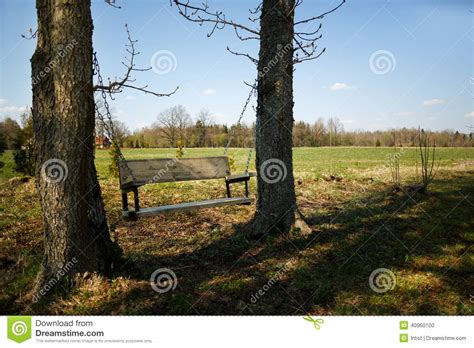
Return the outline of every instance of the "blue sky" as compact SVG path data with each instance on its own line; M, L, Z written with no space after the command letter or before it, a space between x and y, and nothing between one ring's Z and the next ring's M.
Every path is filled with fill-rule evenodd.
M362 129L370 130L420 126L434 130L451 129L467 132L474 119L473 96L474 79L473 64L473 3L469 0L350 0L339 10L323 19L321 46L327 50L319 59L297 65L294 82L295 96L294 119L313 122L318 118L339 117L347 130ZM165 73L155 64L155 71L134 74L139 84L148 84L154 91L167 92L180 85L179 92L168 98L157 98L134 91L126 91L113 102L114 114L132 130L154 123L159 112L171 106L182 104L193 117L203 108L210 109L216 122L229 124L236 121L249 90L242 81L252 81L256 75L255 66L245 58L233 56L225 50L227 46L257 56L258 48L256 43L239 41L230 27L218 32L208 39L206 35L210 26L201 27L179 16L176 9L169 6L169 0L116 0L122 9L111 8L102 0L92 0L92 11L94 22L94 48L98 53L104 75L113 77L122 75L123 67L120 63L125 53L124 48L127 38L124 26L127 23L141 53L137 59L138 67L149 67L153 57L171 56L170 72ZM36 14L33 0L0 0L0 118L11 116L18 119L20 112L31 104L31 79L30 58L34 51L36 42L23 39L19 36L36 26ZM230 19L247 23L248 8L255 7L257 0L241 0L237 1L209 0L211 8L222 9ZM297 19L316 15L335 5L338 1L324 0L304 0L303 5L296 10ZM243 120L249 123L254 120L253 110L249 110Z

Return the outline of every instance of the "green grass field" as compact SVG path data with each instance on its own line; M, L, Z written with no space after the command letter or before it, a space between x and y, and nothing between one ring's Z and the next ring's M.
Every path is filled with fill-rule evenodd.
M93 274L81 279L70 293L63 292L59 286L43 301L31 305L30 292L41 260L42 240L40 209L33 180L23 184L14 178L11 152L2 156L7 165L0 171L0 313L79 314L286 314L405 314L472 314L473 306L471 302L474 260L472 249L474 238L473 204L474 172L474 148L442 148L437 151L441 166L427 194L407 194L393 189L387 164L394 151L388 148L295 148L294 164L298 205L310 224L312 232L292 231L289 236L272 236L261 242L249 241L239 233L239 225L252 218L254 206L234 206L145 218L135 222L122 220L117 180L108 176L109 155L105 150L97 150L96 161L112 236L123 250L123 261L115 267L112 279ZM144 206L225 196L223 181L208 181L150 185L140 190ZM162 294L155 293L150 286L149 279L154 270L162 267L170 268L177 274L178 284L175 290ZM415 149L407 148L400 155L402 183L410 183L416 180L417 153ZM381 268L389 269L394 275L394 287L383 293L373 292L369 283L370 273ZM126 158L174 157L174 149L125 149ZM185 157L221 155L224 149L187 149ZM245 167L247 149L231 149L238 172ZM329 173L344 177L340 182L324 180ZM255 180L250 187L255 193Z
M380 169L386 168L387 160L393 156L395 152L392 148L334 147L324 147L320 148L294 148L294 165L296 173L302 175L320 175L326 173L338 173L342 175L356 175L359 171L376 167ZM474 148L439 148L436 153L442 167L448 167L463 161L472 161L474 157ZM124 156L128 159L173 158L176 154L175 149L123 149ZM109 179L108 167L110 163L110 157L107 150L96 150L96 166L101 179ZM18 175L14 170L13 155L12 151L8 151L1 157L6 166L0 170L0 182L4 181ZM401 152L400 159L401 166L414 167L419 159L419 155L416 148L403 148L396 151ZM219 156L224 154L222 148L191 148L185 150L185 157ZM235 157L236 171L242 171L245 167L248 149L236 148L231 148L228 153ZM255 170L254 163L254 153L253 151L250 170Z
M388 158L394 155L394 150L390 148L364 148L342 147L324 147L320 148L294 148L294 162L295 172L304 175L319 175L330 172L334 172L344 175L349 175L361 170L377 167L385 167ZM474 148L438 148L437 153L442 166L449 166L461 161L474 160ZM128 159L165 158L173 158L177 152L173 149L124 149L123 154ZM96 156L96 165L101 178L106 178L108 174L109 154L104 150L98 150ZM191 148L186 150L185 157L219 156L223 154L223 149L217 148L209 148L203 149ZM415 166L419 156L415 148L398 149L402 152L400 159L401 166ZM233 148L228 151L235 157L237 171L244 170L249 149ZM254 170L254 153L253 153L251 170Z

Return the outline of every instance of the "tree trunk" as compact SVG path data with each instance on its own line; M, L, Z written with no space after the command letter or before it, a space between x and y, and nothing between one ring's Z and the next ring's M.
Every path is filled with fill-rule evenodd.
M61 274L71 276L85 272L110 273L114 251L113 244L110 238L94 162L94 130L95 120L93 90L92 49L92 32L93 28L89 0L37 0L38 30L37 48L31 60L32 66L33 96L33 125L37 158L36 175L42 210L45 254L42 269L39 275L37 288Z
M258 194L256 215L251 223L250 234L258 236L273 232L280 233L287 233L295 222L296 200L294 186L292 155L293 104L293 46L294 12L295 0L263 0L263 4L260 22L261 26L260 35L260 47L258 69L259 74L256 134L256 166L258 173Z

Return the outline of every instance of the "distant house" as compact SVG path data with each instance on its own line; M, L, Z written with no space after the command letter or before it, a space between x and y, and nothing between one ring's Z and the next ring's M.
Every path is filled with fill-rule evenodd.
M98 148L106 148L110 146L111 144L110 140L105 136L96 136L95 139L95 147Z

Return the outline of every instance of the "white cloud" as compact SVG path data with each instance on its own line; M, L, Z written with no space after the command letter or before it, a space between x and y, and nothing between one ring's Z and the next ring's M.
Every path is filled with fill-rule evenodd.
M6 105L6 106L0 106L0 117L9 117L16 118L29 109L25 106ZM0 105L3 105L3 103L0 103Z
M352 119L342 119L341 122L342 123L345 125L352 124L356 121Z
M474 118L474 111L471 112L464 115L465 118Z
M407 116L411 116L415 113L411 112L398 112L393 115L398 116L404 117Z
M126 101L131 101L136 100L136 97L132 95L127 95L125 98Z
M353 89L354 87L349 85L345 83L335 82L330 88L332 91L345 90Z
M22 106L10 105L8 104L6 99L2 98L0 98L0 116L1 118L8 117L15 119L17 118L26 111L28 110L28 106Z
M441 99L438 99L434 98L436 99L427 100L423 101L423 105L426 106L430 106L437 105L445 103L445 100Z
M214 95L216 94L216 90L211 88L208 88L202 91L202 93L203 95L208 96Z

